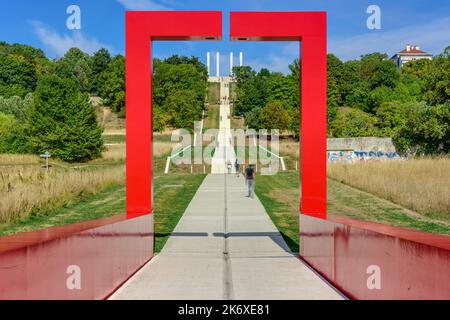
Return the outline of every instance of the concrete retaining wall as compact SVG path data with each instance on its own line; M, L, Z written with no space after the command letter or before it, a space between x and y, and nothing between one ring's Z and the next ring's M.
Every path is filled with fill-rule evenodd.
M374 161L391 160L401 159L400 155L397 152L394 144L391 138L362 137L360 138L332 138L327 140L327 158L329 163L349 163Z
M395 152L397 151L393 142L391 138L364 137L356 138L333 138L327 139L327 150L332 151L340 151L351 150L355 151L376 152Z

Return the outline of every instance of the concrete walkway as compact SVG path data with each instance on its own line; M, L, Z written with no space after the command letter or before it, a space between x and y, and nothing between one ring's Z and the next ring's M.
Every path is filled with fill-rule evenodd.
M111 299L211 300L234 299L343 299L339 294L291 253L289 249L257 198L253 200L246 197L245 183L242 177L238 178L233 175L208 175L200 187L162 252L154 258L113 295Z
M211 173L216 174L223 174L227 172L227 165L230 161L232 169L235 173L234 164L236 157L233 145L233 137L231 131L231 122L230 118L231 114L230 101L230 79L226 77L220 77L220 112L219 129L217 139L217 147L213 156L211 166Z

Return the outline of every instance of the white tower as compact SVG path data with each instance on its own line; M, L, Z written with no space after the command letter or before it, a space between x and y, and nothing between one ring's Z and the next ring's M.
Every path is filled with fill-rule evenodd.
M239 55L239 66L242 67L243 65L243 52L240 52Z
M219 79L220 75L220 55L218 51L216 54L216 75Z
M233 62L234 58L233 60L234 56L233 58L233 52L230 52L230 75L229 73L230 77L233 73L233 66L234 60Z
M207 52L207 66L208 76L212 75L211 74L210 69L211 64L210 61L211 63L210 58L210 52Z

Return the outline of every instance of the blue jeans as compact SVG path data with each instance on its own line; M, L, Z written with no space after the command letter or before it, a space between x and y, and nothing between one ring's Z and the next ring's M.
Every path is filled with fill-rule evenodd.
M254 198L254 179L247 179L248 193L248 197Z

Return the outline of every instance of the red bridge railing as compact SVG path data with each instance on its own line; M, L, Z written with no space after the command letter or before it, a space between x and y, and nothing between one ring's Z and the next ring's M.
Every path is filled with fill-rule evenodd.
M127 220L125 214L114 217L80 223L10 236L0 238L0 300L17 299L104 299L148 261L153 257L153 215L147 215L139 218Z
M345 294L354 299L450 299L450 237L399 228L373 223L343 218L332 218L324 220L300 214L300 253L301 257Z

